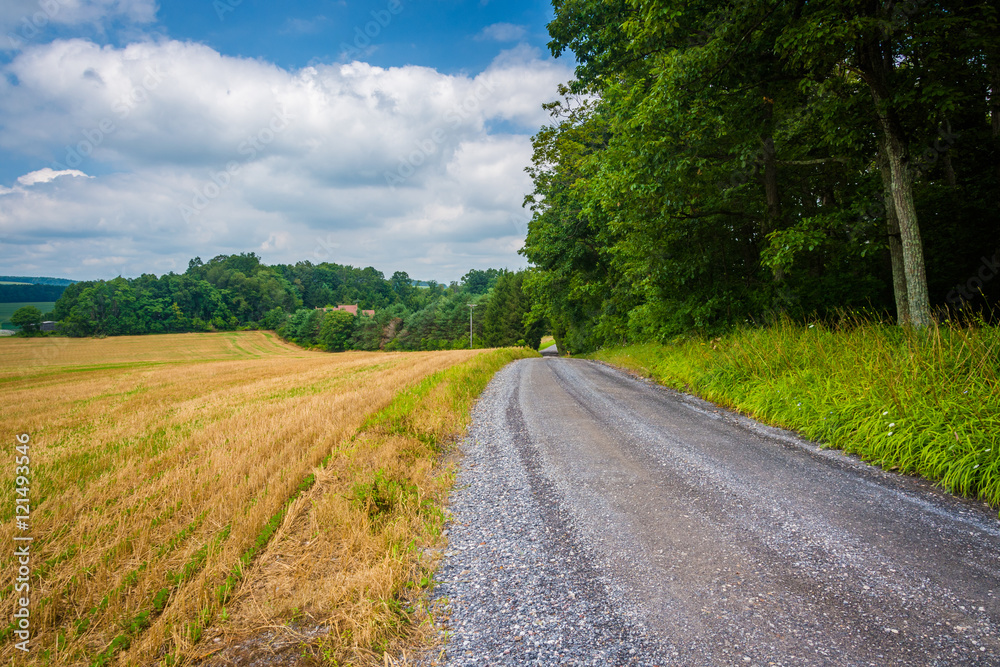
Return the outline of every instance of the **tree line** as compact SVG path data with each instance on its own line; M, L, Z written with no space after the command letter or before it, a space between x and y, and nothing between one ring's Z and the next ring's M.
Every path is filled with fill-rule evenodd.
M530 173L535 186L525 203L534 212L523 253L536 268L526 285L564 350L580 351L629 340L663 339L694 330L711 333L746 322L767 322L779 315L826 317L843 310L867 308L915 327L927 326L942 309L983 309L1000 297L1000 135L1000 27L993 2L861 1L807 3L803 1L553 0L555 16L549 27L553 55L571 52L578 62L574 80L560 88L560 98L547 106L553 120L536 134Z
M186 332L268 329L297 344L329 350L426 350L468 347L470 309L472 316L475 346L539 345L544 324L530 317L531 306L521 289L526 273L493 269L469 271L461 281L446 285L431 281L420 287L404 272L397 271L389 279L371 266L363 269L331 263L302 263L266 266L254 252L219 256L205 262L195 257L184 273L77 282L67 286L47 317L58 321L61 333L71 336L104 336ZM373 318L330 309L341 304L358 305L360 310L374 310Z
M44 284L0 284L0 303L33 302L53 302L58 299L65 287L63 286Z

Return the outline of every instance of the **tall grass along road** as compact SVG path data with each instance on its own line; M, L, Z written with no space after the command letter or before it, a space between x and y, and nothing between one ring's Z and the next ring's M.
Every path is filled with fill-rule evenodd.
M924 481L888 473L710 404L591 361L546 358L517 361L497 375L477 405L453 499L449 543L437 590L451 635L444 657L445 664L712 665L1000 665L1000 522L984 505L950 496Z

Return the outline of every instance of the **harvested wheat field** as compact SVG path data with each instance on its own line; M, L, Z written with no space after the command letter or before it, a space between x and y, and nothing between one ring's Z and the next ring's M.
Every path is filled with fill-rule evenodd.
M13 447L19 433L30 437L27 529L18 525L13 498L3 504L4 542L30 544L30 593L15 592L13 582L2 590L2 614L11 619L22 595L30 594L29 652L17 649L17 625L5 627L2 660L16 664L62 665L240 663L271 651L318 664L383 664L410 642L420 619L418 592L430 571L421 549L436 542L449 474L438 462L444 443L462 428L472 401L496 370L514 358L535 353L520 350L331 354L301 350L266 333L250 332L74 340L58 338L0 340L0 389L10 461L0 469L6 489L26 486L16 479ZM17 572L18 562L9 548L0 559L5 572Z

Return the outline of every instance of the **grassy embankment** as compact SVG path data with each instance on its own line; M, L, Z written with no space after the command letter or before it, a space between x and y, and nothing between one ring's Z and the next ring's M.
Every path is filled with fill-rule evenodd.
M791 429L825 445L842 449L886 469L924 476L948 490L1000 506L1000 331L995 327L969 328L943 325L922 334L887 325L863 324L831 329L821 323L805 327L786 322L769 329L744 329L713 340L688 339L669 345L643 345L599 351L591 357L636 371L661 383L735 409L771 424Z
M539 347L539 351L544 350L556 344L553 336L546 336L541 339Z
M0 658L18 664L184 664L229 646L258 627L286 628L304 623L326 629L301 642L304 651L333 660L371 660L414 630L405 594L427 580L419 546L433 542L442 522L438 508L449 478L435 467L442 441L462 426L470 402L497 368L528 351L460 351L404 354L350 353L335 355L301 350L260 332L72 340L61 338L0 340L0 391L9 443L20 431L31 435L30 531L31 545L31 653L16 651L9 626L3 633ZM2 505L4 542L10 543L15 529L13 499ZM10 619L15 603L11 584L0 590L0 612ZM0 480L9 490L14 485L14 461L0 471ZM0 567L13 572L12 555L0 556Z

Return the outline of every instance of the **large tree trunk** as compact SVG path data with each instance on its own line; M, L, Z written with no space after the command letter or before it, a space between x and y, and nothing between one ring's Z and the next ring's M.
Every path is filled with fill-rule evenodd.
M924 259L924 254L913 196L912 181L907 164L908 159L906 147L903 143L895 123L888 114L880 111L880 124L885 135L886 153L890 169L892 197L899 228L906 282L910 321L913 325L919 328L927 326L932 323Z
M897 317L897 322L900 326L910 324L908 293L899 223L895 208L892 192L892 179L884 140L880 140L878 163L883 185L883 197L886 215L886 229L890 254L893 285Z
M860 45L859 54L859 69L872 95L890 173L892 200L898 222L902 249L910 323L918 329L932 324L922 242L914 203L911 174L908 166L909 158L906 140L900 123L890 102L889 89L889 77L894 66L893 55L885 42L879 39L872 39Z

